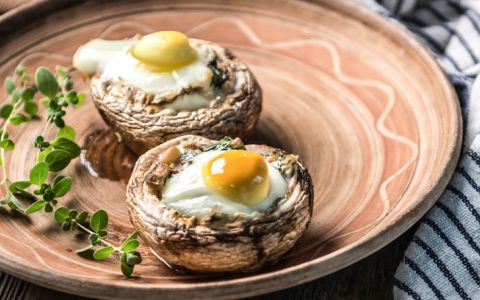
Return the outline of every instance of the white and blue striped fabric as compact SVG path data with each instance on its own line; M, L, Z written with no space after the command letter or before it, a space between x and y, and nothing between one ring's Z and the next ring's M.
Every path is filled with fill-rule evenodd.
M442 196L435 205L423 218L396 272L394 280L394 299L480 299L480 80L478 75L480 71L480 0L376 0L360 0L365 4L408 28L425 46L429 48L449 76L458 94L463 115L465 132L462 155L453 178Z

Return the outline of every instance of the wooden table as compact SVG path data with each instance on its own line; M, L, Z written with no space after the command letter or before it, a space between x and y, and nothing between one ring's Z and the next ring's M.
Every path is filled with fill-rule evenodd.
M416 226L382 249L357 263L335 273L317 280L288 289L254 298L255 299L383 299L392 299L393 275L415 230ZM67 294L33 284L0 272L0 299L63 299L67 300L76 299L88 299L83 297ZM29 0L0 0L0 14L6 10L28 1Z
M392 292L393 286L393 276L396 269L403 256L405 250L414 233L416 226L415 226L387 246L375 253L351 266L330 275L311 282L278 292L257 297L252 299L259 300L282 299L315 299L319 300L324 299L374 299L385 300L393 298ZM60 299L66 300L83 299L87 298L66 294L33 284L0 272L0 299L14 299L18 300L27 299L45 300Z

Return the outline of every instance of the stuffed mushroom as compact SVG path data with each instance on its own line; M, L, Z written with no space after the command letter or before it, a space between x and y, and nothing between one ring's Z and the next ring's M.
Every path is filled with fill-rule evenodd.
M124 40L111 41L98 39L92 40L78 49L73 59L74 68L91 77L91 94L96 107L107 124L121 137L123 142L136 153L140 154L172 138L187 134L195 134L217 139L230 135L246 138L252 133L261 112L262 100L261 90L254 76L247 66L226 49L216 44L204 40L190 39L180 32L170 31L160 31L140 37Z
M127 187L127 204L130 218L139 234L157 255L170 264L198 272L211 273L251 272L275 262L294 245L307 228L312 215L313 189L310 175L295 155L264 145L244 145L240 139L225 138L217 141L194 135L188 135L173 139L146 152L137 162Z

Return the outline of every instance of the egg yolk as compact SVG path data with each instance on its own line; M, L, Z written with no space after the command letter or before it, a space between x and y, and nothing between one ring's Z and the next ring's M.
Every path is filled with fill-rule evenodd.
M194 61L197 57L195 50L190 46L188 38L185 34L174 31L160 31L143 36L130 50L130 54L135 58L144 64L144 65L149 71L156 72L168 72L188 65Z
M262 156L255 152L244 150L228 150L212 158L202 166L202 172L203 180L207 187L233 201L249 205L256 205L263 201L268 195L270 186L268 168L266 163Z

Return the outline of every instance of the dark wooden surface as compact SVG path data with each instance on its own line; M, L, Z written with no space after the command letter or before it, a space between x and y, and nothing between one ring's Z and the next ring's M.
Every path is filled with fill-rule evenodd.
M351 266L327 276L311 282L288 289L265 295L259 296L252 299L256 300L289 299L287 300L302 299L314 299L318 300L329 299L377 299L385 300L392 299L393 275L414 232L415 226L385 247L377 252ZM47 300L58 299L67 300L88 299L63 293L29 283L0 272L0 299L11 299L20 300L24 299Z
M349 267L317 280L284 290L252 298L255 300L288 299L392 299L393 275L412 236L416 226L385 247L377 252ZM60 299L65 300L88 299L83 297L67 294L33 284L0 272L0 299L28 299L43 300ZM14 0L0 0L0 15L5 7L12 8L17 4L26 1Z

